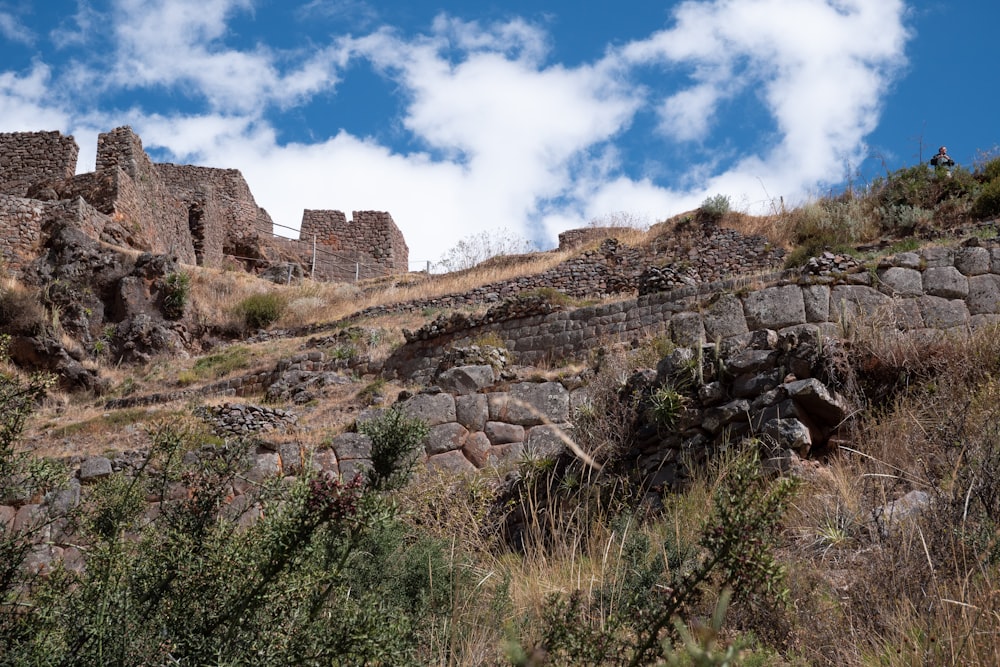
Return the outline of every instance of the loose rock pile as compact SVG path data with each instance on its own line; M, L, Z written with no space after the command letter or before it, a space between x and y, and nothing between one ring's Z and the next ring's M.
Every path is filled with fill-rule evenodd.
M196 408L195 415L209 423L217 434L224 437L229 436L237 437L262 432L287 429L296 425L298 418L294 413L276 408L248 404L226 403L219 406L209 407L205 406Z
M793 452L802 457L825 451L834 435L845 426L849 411L846 401L833 388L831 353L837 346L829 339L821 341L817 328L808 326L779 333L772 330L760 330L747 334L742 344L731 342L722 349L711 343L700 348L679 348L660 362L656 370L639 371L629 381L627 390L639 398L639 410L631 456L651 487L673 487L688 477L691 465L704 460L715 452L750 438L759 439L770 458L787 459Z

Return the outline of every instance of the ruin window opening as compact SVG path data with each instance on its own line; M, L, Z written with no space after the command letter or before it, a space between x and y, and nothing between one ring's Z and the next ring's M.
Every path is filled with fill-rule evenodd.
M188 224L191 235L194 252L197 266L203 265L204 257L205 234L204 215L203 207L198 203L194 203L189 206L188 213Z

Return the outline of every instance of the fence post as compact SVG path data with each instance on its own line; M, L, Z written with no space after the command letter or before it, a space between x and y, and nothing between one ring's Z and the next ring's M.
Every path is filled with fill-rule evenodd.
M356 269L355 282L359 282L360 264L356 263Z
M317 247L316 234L313 237L312 264L311 262L311 279L315 281L315 275L316 257Z

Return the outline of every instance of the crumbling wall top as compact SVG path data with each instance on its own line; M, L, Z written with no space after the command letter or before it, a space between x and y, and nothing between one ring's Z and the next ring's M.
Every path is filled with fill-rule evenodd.
M22 197L26 195L30 186L41 182L65 180L73 176L76 169L79 150L74 138L70 136L65 136L56 130L49 132L30 132L0 133L0 193Z

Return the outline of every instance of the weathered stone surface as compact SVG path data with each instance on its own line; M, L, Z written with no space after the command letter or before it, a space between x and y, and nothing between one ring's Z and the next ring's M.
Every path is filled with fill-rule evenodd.
M298 475L302 473L303 469L303 454L299 443L290 442L288 443L281 443L278 447L278 451L281 461L282 472L286 475Z
M969 286L968 279L959 270L952 266L927 268L923 274L923 292L928 295L952 299L963 299L969 294Z
M455 397L456 415L456 421L471 431L482 431L484 428L489 416L487 395L481 394L470 394Z
M37 531L45 531L48 514L45 507L40 504L26 504L17 509L13 522L13 530L18 533L32 532L37 534L33 536L36 539L42 538L47 539L47 531L45 535L38 535Z
M454 450L461 449L469 432L465 427L457 423L448 423L431 427L425 446L426 453L431 456Z
M730 356L726 361L726 367L729 372L735 375L751 373L756 373L761 371L773 369L777 362L779 355L777 351L773 350L766 350L748 349Z
M372 469L372 464L370 459L353 459L349 460L344 460L340 461L339 466L341 478L346 481L351 481L357 476L367 477Z
M675 315L671 318L671 325L672 339L674 343L680 346L689 346L702 344L706 339L705 327L701 317L698 313L688 312L683 312Z
M491 443L485 433L481 432L470 433L462 447L462 451L466 458L470 460L477 468L481 468L487 465L489 461L489 455L491 448Z
M509 465L518 462L523 454L524 444L519 442L493 446L490 451L488 460L490 465L499 467Z
M560 423L569 421L569 391L559 382L545 382L539 383L523 382L512 384L505 400L490 401L490 417L492 421L503 421L524 426L540 425L546 422ZM490 394L491 399L496 394Z
M713 435L720 433L725 426L736 421L747 421L747 415L751 404L745 399L738 399L721 406L707 410L705 412L701 422L701 427Z
M44 501L48 508L49 514L53 517L64 516L79 505L81 496L81 487L80 482L76 479L71 479L65 488L50 492L45 496Z
M14 507L7 505L0 505L0 532L12 529L16 511Z
M840 322L850 322L860 317L870 317L891 303L891 298L869 287L837 285L831 289L831 319Z
M890 318L884 323L886 327L894 327L901 330L911 330L923 328L925 327L920 307L919 298L911 299L895 299L891 305L890 314Z
M919 269L923 266L923 261L920 255L914 252L903 252L891 257L886 260L893 266L908 269Z
M429 470L450 474L458 474L475 472L476 466L464 456L461 450L454 450L430 456L426 461L426 465Z
M418 394L408 399L401 404L400 408L408 417L422 419L428 426L433 427L438 425L456 421L456 407L454 397L446 392L437 394Z
M900 523L916 517L930 504L930 496L927 492L920 490L912 490L900 498L873 510L872 515L883 534Z
M919 270L899 267L892 267L880 273L880 282L879 289L882 293L892 296L910 297L921 296L923 292L923 277Z
M843 420L847 413L847 409L842 399L830 392L828 388L819 380L812 378L784 384L783 388L791 399L807 414L828 424L837 424Z
M336 474L339 470L336 453L331 446L313 451L311 458L311 464L314 470Z
M985 275L979 275L969 278L969 292L966 303L971 315L1000 313L1000 276L989 274Z
M741 300L734 294L721 294L706 310L703 317L704 329L706 340L723 339L743 334L748 332L746 321Z
M742 375L736 378L733 384L733 395L738 398L750 398L775 388L780 384L784 376L784 370L779 368L766 373L750 374Z
M809 285L802 288L803 303L807 322L824 322L829 319L830 307L830 287L823 285Z
M372 445L371 439L366 435L359 433L344 433L336 436L331 440L330 447L334 450L337 460L341 462L346 460L371 459Z
M448 369L443 372L438 376L437 383L444 391L459 395L472 394L489 387L495 382L494 369L488 365L474 365L472 366L460 366Z
M938 268L952 266L954 265L954 253L951 248L940 246L933 246L921 249L920 253L922 260L921 265L927 268Z
M282 476L281 460L277 452L267 451L260 451L256 454L254 465L247 471L243 477L252 484L258 484L267 480Z
M786 419L773 419L763 424L762 435L769 440L779 449L791 449L803 455L808 452L812 445L812 438L808 428L798 419L790 418Z
M802 291L798 286L788 285L768 288L748 294L744 299L743 304L749 329L778 329L807 322Z
M987 248L971 246L973 247L960 247L955 250L954 263L956 269L966 276L976 276L989 273L991 268L991 261L990 252Z
M520 442L524 441L525 430L523 426L504 422L489 421L485 424L484 432L492 445L497 445Z
M934 329L947 329L952 327L965 326L969 319L969 311L964 301L960 299L950 299L934 296L919 297L918 301L925 326Z
M90 484L99 480L112 474L112 465L110 460L102 456L92 456L84 460L81 464L79 470L79 479L82 484Z
M562 438L565 433L564 428L556 424L535 426L528 430L525 445L525 450L532 458L554 458L561 454L567 446Z

